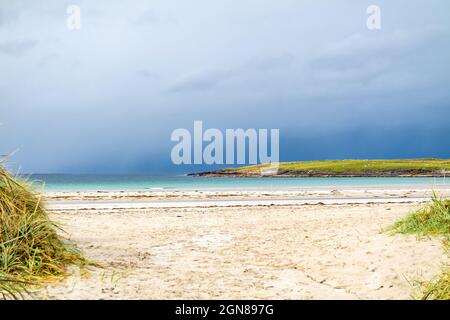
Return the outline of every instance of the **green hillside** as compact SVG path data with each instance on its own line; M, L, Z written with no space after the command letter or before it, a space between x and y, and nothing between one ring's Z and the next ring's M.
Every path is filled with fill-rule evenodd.
M286 162L280 163L277 176L334 176L339 177L364 176L379 176L383 177L396 176L439 176L450 175L450 160L446 159L403 159L401 160L331 160L317 161L295 162ZM226 175L249 176L256 176L261 175L261 171L268 167L268 164L262 165L248 166L237 168L230 168L202 174L203 175Z

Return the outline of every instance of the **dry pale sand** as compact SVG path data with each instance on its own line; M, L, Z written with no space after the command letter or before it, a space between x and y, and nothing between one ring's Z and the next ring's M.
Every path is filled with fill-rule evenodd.
M130 207L130 196L124 197L123 202L99 201L115 199L112 194L79 195L68 201L67 195L47 195L52 209L52 218L62 223L71 241L91 259L102 264L104 268L92 268L83 276L76 269L65 282L51 284L35 292L34 298L69 299L409 299L413 289L410 282L419 279L428 279L437 273L442 263L447 261L440 241L400 235L390 236L382 232L383 229L418 207L428 194L416 190L378 191L369 195L363 190L355 191L359 196L359 201L351 191L328 190L328 197L314 192L299 199L292 195L257 192L253 200L245 202L223 201L223 194L201 193L160 195L157 200L178 199L173 203L169 201L146 201ZM277 199L292 199L287 203L271 201ZM206 196L213 201L194 202ZM239 193L240 200L250 196ZM254 200L261 197L270 202Z

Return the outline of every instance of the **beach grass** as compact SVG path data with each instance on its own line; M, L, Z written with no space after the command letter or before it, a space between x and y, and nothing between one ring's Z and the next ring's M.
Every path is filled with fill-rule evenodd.
M329 175L334 176L404 176L424 175L439 176L450 175L450 159L401 159L397 160L333 160L315 161L293 162L280 162L278 173L279 175L320 176L325 176ZM262 169L269 165L265 164L248 166L236 168L228 168L216 171L219 174L259 174Z
M18 298L29 286L64 277L68 266L72 264L84 265L86 262L80 252L61 239L57 232L59 227L50 220L39 196L32 191L31 184L23 180L19 181L0 165L0 298Z
M442 200L435 194L430 204L420 209L394 224L388 231L392 233L409 234L415 234L419 236L428 236L439 237L443 242L447 254L449 254L450 248L450 200ZM419 282L419 291L416 295L419 299L450 300L450 266L446 265L442 267L442 272L432 280L427 282Z
M416 234L422 236L441 236L446 238L450 237L450 200L440 200L435 193L430 204L411 214L404 219L399 221L392 226L392 231L403 234Z

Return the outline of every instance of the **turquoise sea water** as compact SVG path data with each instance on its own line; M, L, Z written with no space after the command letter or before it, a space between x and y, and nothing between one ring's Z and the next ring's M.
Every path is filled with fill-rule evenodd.
M381 187L386 188L407 187L426 188L431 189L445 187L450 188L450 179L438 178L230 178L208 177L170 176L124 175L52 175L33 175L28 178L36 182L35 186L40 190L43 186L46 191L123 191L199 190L262 190L285 189L306 189L329 188L374 188Z

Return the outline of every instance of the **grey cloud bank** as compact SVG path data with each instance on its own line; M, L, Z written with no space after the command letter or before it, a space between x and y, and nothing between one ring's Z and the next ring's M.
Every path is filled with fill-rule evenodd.
M255 1L133 1L133 5L118 1L0 1L0 155L17 150L10 162L24 172L148 173L202 170L200 166L176 167L170 161L170 133L177 128L192 128L193 120L203 120L206 127L227 128L280 128L280 160L304 160L326 158L450 157L449 129L450 103L450 41L450 3L444 0L422 1ZM382 12L382 30L372 32L366 28L366 7L371 4L380 5ZM66 27L66 9L69 4L79 5L82 11L82 29L70 32Z

